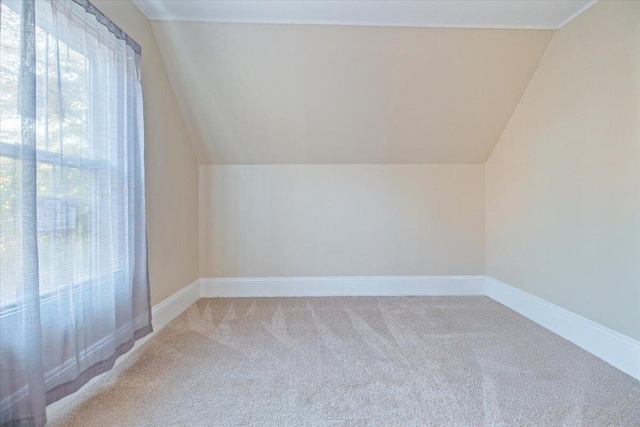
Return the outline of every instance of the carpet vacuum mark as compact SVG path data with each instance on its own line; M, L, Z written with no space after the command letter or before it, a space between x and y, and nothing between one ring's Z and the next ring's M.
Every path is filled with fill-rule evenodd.
M50 421L52 426L423 426L571 426L640 426L640 382L616 369L569 342L486 297L323 297L315 298L223 298L201 299Z

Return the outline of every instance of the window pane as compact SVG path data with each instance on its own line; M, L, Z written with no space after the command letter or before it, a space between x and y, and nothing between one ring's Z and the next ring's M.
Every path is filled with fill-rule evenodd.
M19 217L21 208L19 188L21 177L21 162L5 157L0 157L0 290L0 307L13 304L18 296L16 292L21 285L22 276L21 272L22 256L18 239L20 235L19 224L15 219Z
M101 26L88 30L84 25L84 14L73 15L73 8L60 8L55 25L49 12L37 14L35 37L36 110L37 210L37 230L40 293L48 297L60 291L103 282L116 274L128 274L131 218L127 209L131 196L127 173L131 154L123 141L134 132L123 119L134 105L128 103L128 91L136 89L124 78L132 64L124 46L115 46L113 38L100 36L99 31L109 31ZM2 287L0 310L9 303L21 299L16 290L22 286L20 229L22 218L20 197L22 156L28 154L21 149L21 125L19 92L20 58L20 17L12 8L19 9L20 4L2 2L1 52L2 56L0 79L2 90L0 124L3 138L0 142L1 176L0 208L1 214L0 244ZM49 5L43 3L38 6L48 10Z
M89 169L83 169L42 163L38 163L37 177L38 243L40 281L40 291L44 294L66 286L80 285L95 276L91 270L91 255L93 251L90 231L92 220L91 213L96 207L89 205L96 187L96 171Z
M19 96L19 73L20 51L20 25L19 14L2 3L0 13L0 142L16 144L20 143L21 119L18 108Z
M38 59L36 63L37 113L36 130L37 148L53 152L61 152L63 148L65 155L90 156L89 143L86 137L87 113L87 78L88 64L85 57L80 53L47 31L54 31L53 27L45 29L38 26L36 30L36 55ZM71 41L72 33L67 35Z

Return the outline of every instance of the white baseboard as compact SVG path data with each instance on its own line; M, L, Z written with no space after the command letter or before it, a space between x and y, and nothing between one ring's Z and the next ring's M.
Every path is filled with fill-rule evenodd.
M200 280L201 292L201 297L277 297L350 296L420 296L463 295L483 295L484 276L346 276L344 277L274 277L252 278L206 278Z
M515 311L584 349L640 381L640 342L514 287L487 276L347 276L343 277L281 277L259 278L204 278L196 281L152 308L154 332L136 342L134 349L117 359L116 365L122 362L135 350L202 297L258 297L335 296L487 296ZM50 418L98 380L99 375L77 392L47 407L47 414Z
M481 295L489 297L515 311L575 344L640 381L640 342L526 292L487 276L347 276L345 277L273 277L251 278L208 278L200 279L200 297L269 297L332 296L412 296Z
M154 331L143 338L136 341L132 349L118 358L115 363L115 367L128 358L132 353L183 312L200 298L200 280L197 280L156 305L152 309L152 322ZM99 380L105 373L92 379L75 393L67 396L62 399L47 406L46 410L48 419L50 419L58 412L67 406L75 399Z
M526 292L487 276L484 291L485 295L515 311L573 343L636 379L640 380L640 342L572 312Z
M152 321L155 332L159 331L183 312L200 298L200 280L198 279L186 287L172 295L152 308Z

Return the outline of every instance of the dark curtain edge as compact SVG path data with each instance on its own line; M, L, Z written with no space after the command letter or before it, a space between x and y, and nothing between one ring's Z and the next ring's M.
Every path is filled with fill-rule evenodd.
M112 356L89 367L82 372L74 379L65 383L61 384L46 392L46 404L49 405L70 395L76 392L94 378L112 370L115 365L116 360L121 356L131 351L137 341L153 332L153 327L151 321L152 317L152 313L150 289L150 284L148 272L148 256L146 230L145 231L145 250L147 258L146 269L147 274L146 279L148 315L149 323L141 328L135 331L132 338L118 346ZM133 49L136 54L141 55L141 46L98 9L88 0L71 0L75 3L84 8L86 12L91 14L117 38L124 41L129 46Z
M153 327L151 322L152 316L152 312L148 266L148 255L146 229L145 231L146 277L148 324L135 331L132 338L118 346L112 356L102 361L98 362L82 371L75 379L59 385L46 392L46 405L49 405L62 399L78 391L94 378L112 370L115 365L116 360L121 356L131 351L137 341L153 332ZM141 46L107 17L88 0L71 0L75 3L84 8L86 12L91 14L117 38L124 41L127 45L131 47L135 53L141 56Z
M141 55L141 46L119 27L98 9L88 0L71 0L75 3L84 8L86 12L95 16L100 23L107 27L107 29L119 39L124 41L139 55Z
M120 344L112 356L89 367L77 376L74 380L61 384L46 392L46 399L47 405L51 404L63 398L76 392L94 378L111 370L114 366L117 359L121 356L129 352L134 346L135 342L153 332L152 324L148 324L134 332L133 337L124 343Z

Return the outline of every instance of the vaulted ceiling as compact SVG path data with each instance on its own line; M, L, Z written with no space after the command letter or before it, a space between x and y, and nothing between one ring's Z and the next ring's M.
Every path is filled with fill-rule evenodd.
M555 31L538 29L440 28L298 24L294 25L155 20L152 25L200 163L213 164L483 163L492 151L550 42Z

